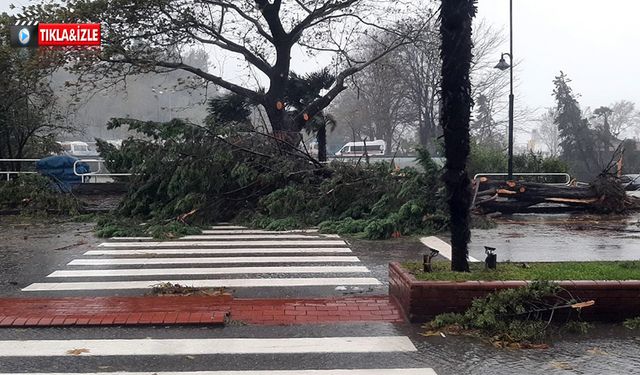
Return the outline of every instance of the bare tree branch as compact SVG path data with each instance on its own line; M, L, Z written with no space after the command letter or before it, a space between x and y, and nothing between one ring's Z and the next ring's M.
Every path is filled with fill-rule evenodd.
M273 44L274 42L273 36L270 34L263 28L258 19L254 18L249 15L238 6L231 2L220 1L210 0L203 0L204 2L224 8L229 8L234 10L239 16L252 23L258 32L262 36Z
M232 83L218 76L211 74L200 69L180 62L175 62L159 61L137 58L124 57L124 58L116 60L108 59L103 59L103 61L114 63L125 63L137 65L145 65L163 67L182 70L190 72L228 90L256 101L260 101L261 95L254 91Z

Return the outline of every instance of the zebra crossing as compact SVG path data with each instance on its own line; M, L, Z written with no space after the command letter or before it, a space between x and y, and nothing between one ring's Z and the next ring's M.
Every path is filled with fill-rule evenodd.
M382 283L370 275L370 270L361 264L346 242L337 235L320 234L313 230L272 232L229 225L218 225L206 230L200 235L193 235L167 241L159 241L149 237L117 237L86 251L81 257L71 260L65 269L56 270L48 275L45 282L37 282L23 288L22 292L72 292L149 290L158 285L167 283L206 288L282 288L335 287L346 288L379 287Z
M0 336L0 374L43 375L437 375L433 369L425 366L425 354L419 352L411 339L390 323L369 323L363 324L264 327L258 326L227 326L223 329L201 329L178 327L170 329L156 327L112 330L61 329L31 333L29 329L17 330L14 337ZM25 292L61 293L66 291L90 293L105 291L116 294L126 291L145 290L164 282L196 287L265 288L277 289L353 287L376 287L382 285L352 252L348 243L337 236L329 236L310 231L267 232L223 224L204 231L202 235L167 241L139 237L115 238L90 249L46 277L46 281L32 284L24 288Z

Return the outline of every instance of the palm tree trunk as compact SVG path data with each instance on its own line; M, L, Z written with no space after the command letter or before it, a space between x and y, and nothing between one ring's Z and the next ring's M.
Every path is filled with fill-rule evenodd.
M317 133L318 153L318 161L323 162L327 162L327 132L326 125L322 124L319 128Z
M451 267L453 271L468 272L468 243L470 239L470 221L471 185L466 169L466 164L470 150L470 113L472 104L470 79L469 74L472 56L472 21L476 11L475 0L442 0L440 33L441 37L442 76L441 87L442 108L440 116L440 123L443 129L445 146L446 163L443 178L448 191L448 202L450 210L452 257Z

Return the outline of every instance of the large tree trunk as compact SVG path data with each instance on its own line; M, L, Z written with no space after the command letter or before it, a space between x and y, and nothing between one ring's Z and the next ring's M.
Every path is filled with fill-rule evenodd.
M475 207L484 213L498 211L507 213L539 211L542 207L533 207L544 202L546 208L551 204L562 204L568 209L581 208L604 213L620 213L630 210L636 210L640 208L640 200L627 195L623 186L614 174L602 174L589 186L561 186L531 182L490 180L484 176L478 180L479 188L475 200ZM554 207L553 210L557 212L558 208Z
M294 147L297 147L302 139L299 129L291 117L284 108L284 105L282 101L275 99L268 102L264 105L266 112L274 137L280 140L283 146L290 145Z
M443 0L440 14L441 20L440 30L442 42L441 46L442 68L441 97L442 103L440 121L444 134L446 163L443 178L449 194L448 199L451 221L452 271L468 272L468 243L470 239L470 213L471 197L470 180L466 171L466 164L470 149L470 130L469 126L472 101L471 94L471 86L469 74L472 56L472 20L476 13L475 0Z
M318 152L318 161L323 162L327 162L327 132L326 125L324 124L319 127L317 134Z

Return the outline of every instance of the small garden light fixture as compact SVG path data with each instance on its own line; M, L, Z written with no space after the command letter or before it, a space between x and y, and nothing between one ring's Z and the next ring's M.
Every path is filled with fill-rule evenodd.
M496 248L494 247L485 246L485 252L487 256L485 260L485 268L488 269L496 269L497 265L497 256L495 253Z
M428 273L432 272L432 266L431 262L433 258L439 254L439 251L430 247L428 247L430 253L423 256L423 271Z

